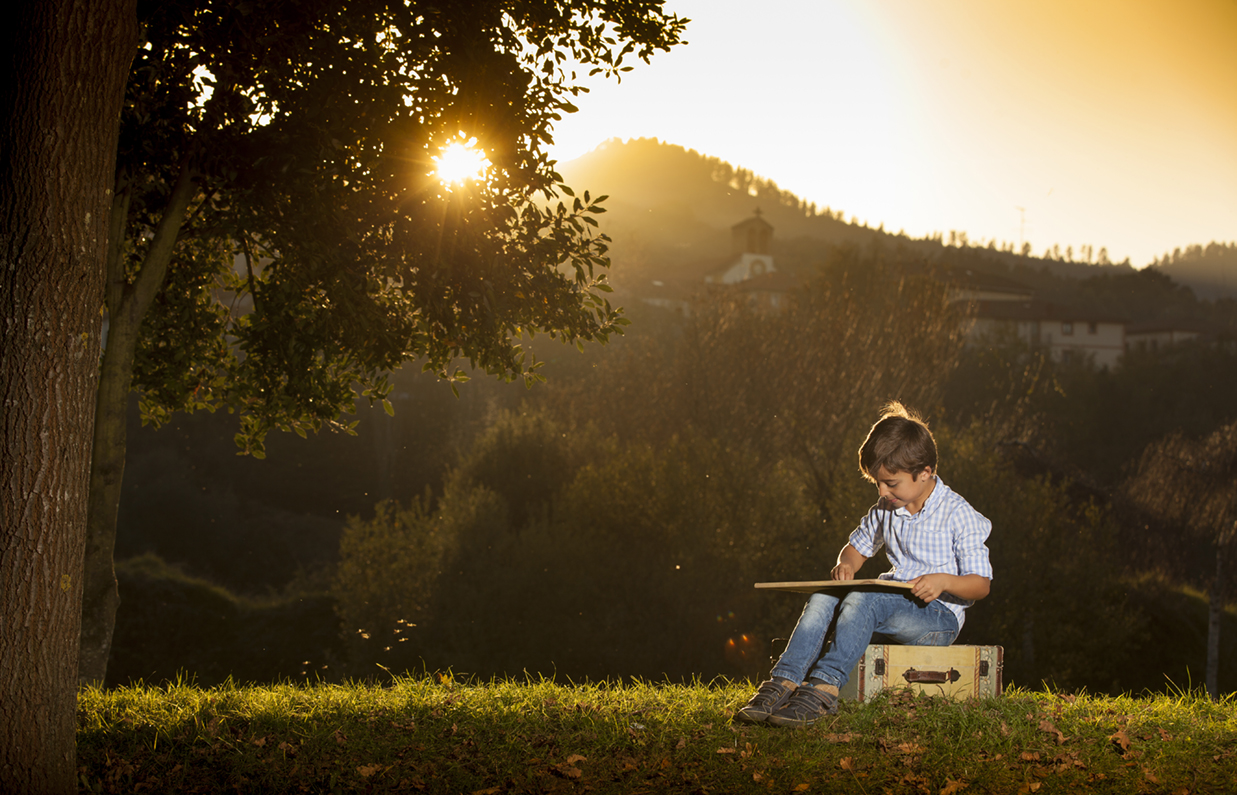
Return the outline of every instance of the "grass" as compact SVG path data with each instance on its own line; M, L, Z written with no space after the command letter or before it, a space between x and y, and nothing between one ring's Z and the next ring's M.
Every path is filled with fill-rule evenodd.
M795 731L732 724L732 712L750 696L750 683L559 683L542 679L461 683L445 676L396 677L388 684L225 686L203 689L181 682L160 687L86 688L79 693L78 760L81 792L468 793L478 794L563 792L644 793L822 792L879 793L1039 792L1192 793L1231 791L1237 776L1237 698L1213 702L1197 691L1118 698L1010 689L1000 698L962 702L895 691L869 704L844 703L839 714L811 728Z

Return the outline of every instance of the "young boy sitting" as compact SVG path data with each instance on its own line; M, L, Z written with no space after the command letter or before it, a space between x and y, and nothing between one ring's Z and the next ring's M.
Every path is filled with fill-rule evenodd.
M879 578L911 583L912 590L850 590L843 596L815 592L809 599L785 649L767 680L735 716L740 721L790 727L805 727L836 711L839 690L875 635L879 641L913 645L945 646L952 643L964 622L965 608L988 595L992 573L986 541L992 524L936 476L937 452L934 438L925 423L896 402L887 405L858 452L862 476L878 486L880 499L850 536L831 573L832 580L852 580L865 561L884 546L892 567ZM835 629L831 645L821 654L831 626Z

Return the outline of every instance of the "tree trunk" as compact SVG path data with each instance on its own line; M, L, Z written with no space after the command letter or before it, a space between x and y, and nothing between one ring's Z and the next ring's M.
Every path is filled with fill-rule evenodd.
M107 241L119 117L127 75L138 40L135 0L45 0L15 4L4 16L0 44L6 74L0 76L0 290L0 395L3 399L3 436L0 440L0 510L4 522L0 533L0 793L76 793L75 747L77 664L87 492Z
M107 269L106 305L109 322L108 334L102 359L95 412L93 451L90 472L78 680L83 684L105 682L119 600L114 564L116 528L127 448L127 408L139 335L144 317L166 276L176 238L196 190L193 174L186 161L136 279L130 284L118 241L114 241ZM111 235L123 235L128 203L124 195L116 195Z

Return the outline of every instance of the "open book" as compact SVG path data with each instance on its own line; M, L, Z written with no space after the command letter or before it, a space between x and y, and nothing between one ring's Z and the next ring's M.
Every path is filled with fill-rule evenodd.
M900 581L881 579L854 579L850 580L833 580L785 582L755 583L755 588L760 589L785 591L801 593L811 593L834 590L841 591L860 587L873 588L885 588L899 590L911 590L913 586L909 583Z

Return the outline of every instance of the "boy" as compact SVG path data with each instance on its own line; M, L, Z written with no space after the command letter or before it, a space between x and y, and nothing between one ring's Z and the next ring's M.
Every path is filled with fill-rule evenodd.
M813 593L770 677L734 716L740 721L798 728L812 724L837 710L838 693L872 638L909 645L949 646L963 625L965 608L988 595L992 573L986 542L992 524L936 477L937 453L934 439L926 424L895 401L887 405L858 452L862 477L877 484L880 498L851 535L830 575L835 580L852 580L865 561L884 546L893 567L879 578L911 583L912 591L852 590L841 596ZM822 656L824 641L832 624L834 639Z

